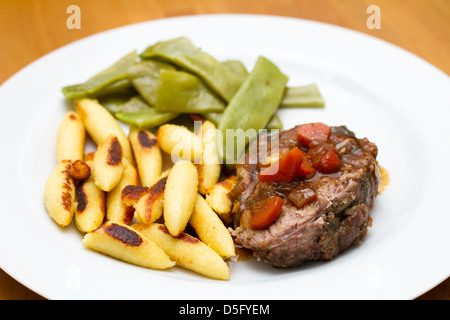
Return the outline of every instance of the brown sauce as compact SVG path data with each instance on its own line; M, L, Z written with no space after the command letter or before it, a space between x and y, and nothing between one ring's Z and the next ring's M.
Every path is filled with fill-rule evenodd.
M237 261L245 261L251 258L253 258L253 253L251 250L241 246L237 244L235 244L235 251L237 259Z
M263 198L268 198L274 194L284 199L287 198L300 209L307 201L301 200L305 197L299 197L292 193L295 191L300 194L310 190L315 193L315 184L320 184L324 178L337 178L345 171L351 171L361 166L362 159L366 158L368 151L364 152L361 142L365 143L365 141L341 135L331 135L329 142L321 144L314 148L318 152L317 157L321 158L320 152L325 150L334 150L340 157L342 161L342 166L337 171L330 173L324 173L316 169L313 176L307 179L300 177L289 183L265 182L260 182L256 179L256 183L260 183L260 195L246 204L251 205ZM285 153L292 148L292 144L291 140L280 140L280 149ZM309 149L301 146L307 154L310 160L314 165L314 158L317 154L311 153L311 149ZM335 147L344 140L345 146L337 150ZM254 171L255 176L262 166L260 165ZM309 195L311 200L315 199L314 195Z
M309 201L303 201L302 193L305 188L315 190L314 186L319 186L330 179L334 179L347 172L351 172L367 165L372 162L376 158L378 151L376 145L372 143L366 138L360 139L356 138L353 133L349 131L344 127L332 127L332 133L327 142L320 144L312 144L313 146L306 147L298 143L297 138L297 133L299 126L290 130L281 132L279 136L279 150L274 157L269 153L267 158L260 161L255 165L247 164L240 168L245 168L244 180L248 180L251 175L250 183L245 184L240 189L238 184L235 194L239 200L239 213L243 213L247 209L251 211L254 204L257 202L272 196L277 196L282 198L288 200L298 207L301 207ZM307 155L315 170L314 176L307 178L298 177L293 181L289 183L285 183L265 181L259 181L256 175L263 169L291 150L295 146L301 148ZM340 169L329 172L322 172L319 166L315 167L315 158L322 159L320 151L333 150L339 157L341 161ZM380 191L383 191L389 180L386 170L381 169L381 174ZM235 219L243 225L251 218L237 214ZM269 139L263 140L263 145L266 140L266 150L271 150L271 136ZM295 190L300 192L299 197L294 194L290 194ZM313 194L310 199L314 199ZM272 161L265 161L268 159Z

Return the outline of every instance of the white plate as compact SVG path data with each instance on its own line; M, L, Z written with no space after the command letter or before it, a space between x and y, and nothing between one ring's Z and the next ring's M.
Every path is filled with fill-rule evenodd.
M0 192L2 229L0 233L0 267L30 289L50 299L412 299L427 291L448 277L450 269L450 243L448 199L450 172L446 167L450 158L449 130L446 123L450 120L450 81L448 76L423 60L390 44L363 34L321 23L281 17L242 15L205 15L174 18L135 24L101 33L67 45L41 58L16 74L0 87L0 131L2 138L0 163L1 181ZM43 191L45 182L55 165L55 138L60 121L68 107L60 91L62 86L81 82L135 48L141 52L148 44L184 35L220 60L239 59L251 68L259 55L264 55L276 63L290 78L290 86L317 82L327 103L325 109L282 110L280 114L286 129L301 123L320 121L333 125L345 124L360 137L368 137L379 145L379 163L388 170L391 180L389 187L376 201L372 214L374 223L363 243L344 252L333 261L306 264L296 269L279 270L253 260L230 263L231 279L226 282L212 280L180 268L174 268L169 271L155 271L127 264L85 249L81 243L82 236L73 225L66 229L59 228L48 216L43 205Z

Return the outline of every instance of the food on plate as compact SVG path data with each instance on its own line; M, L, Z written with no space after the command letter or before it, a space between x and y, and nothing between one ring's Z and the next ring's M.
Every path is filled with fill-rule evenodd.
M198 192L198 176L197 167L193 162L184 160L178 161L161 174L162 160L158 142L152 132L132 127L129 134L130 146L133 144L132 161L141 167L142 176L138 175L138 169L124 157L124 151L119 137L112 133L97 144L96 151L86 153L83 160L62 160L49 178L44 195L46 208L53 219L62 226L68 226L75 211L75 226L81 233L85 233L83 244L87 248L127 262L155 269L168 269L176 263L170 259L162 248L129 227L135 220L149 225L158 220L168 225L177 235L177 239L190 239L190 246L195 243L194 251L197 255L193 260L182 262L189 268L214 279L229 279L229 272L226 260L232 253L229 242L222 245L213 242L232 237L216 214L206 205L195 208L196 198L201 196ZM108 130L120 134L120 130L110 130L119 127L116 119L112 118L112 123L97 107L104 108L94 100L82 99L84 102L77 101L75 104L94 136L98 134L97 138L103 134L102 129L91 128L93 124L98 125L104 121ZM192 221L204 239L224 256L223 258L200 240L185 233L191 215L195 215ZM201 143L197 144L201 161L202 149L201 138L181 125L176 125L177 129L182 129ZM66 143L79 139L79 131L67 130ZM213 225L217 232L217 236L204 230L207 225ZM169 190L166 194L166 181L171 181ZM173 170L175 173L170 180L168 176ZM208 266L202 265L203 261L209 261ZM164 198L169 199L168 203L164 206ZM191 248L180 245L181 250ZM219 266L217 270L210 269Z
M288 77L279 70L277 66L267 59L260 56L257 61L252 71L244 81L230 101L222 115L218 125L218 129L221 134L217 138L219 141L218 151L220 159L227 159L223 162L230 163L237 159L244 150L246 143L235 143L235 139L251 139L255 137L259 130L265 128L270 119L276 111L279 105L286 87ZM253 130L255 136L245 137L249 134L248 130ZM232 135L228 135L231 131Z
M165 224L171 235L176 236L180 235L184 230L194 209L198 191L198 173L194 164L188 161L182 160L174 164L170 172L169 172L165 186L163 203L164 209L163 213Z
M235 249L233 240L227 228L219 217L211 208L202 196L198 193L193 212L189 220L189 224L194 230L200 240L211 248L224 258L229 258L235 255Z
M217 183L211 188L206 196L206 201L210 206L219 216L223 220L226 225L231 225L233 220L232 213L233 199L232 201L231 193L238 181L236 175L232 175Z
M160 74L158 91L156 100L154 105L157 111L162 112L189 113L223 112L226 106L225 102L217 96L203 84L202 80L196 76L184 71L170 70L161 70Z
M140 54L140 58L158 58L172 63L198 76L222 98L226 101L230 101L245 79L240 73L236 73L233 69L219 62L210 55L194 45L187 37L180 37L172 40L162 41L150 46Z
M363 240L372 221L369 213L373 206L377 193L379 181L377 174L377 146L365 138L359 139L345 127L330 127L320 122L296 126L289 130L281 132L277 141L268 136L267 143L268 151L272 143L278 143L278 153L274 159L269 152L267 157L271 160L261 159L256 163L245 162L237 165L236 171L239 181L233 192L236 201L234 218L235 226L233 233L236 243L253 251L255 257L277 267L292 267L309 260L326 260L333 259L343 250ZM265 139L260 138L260 143L265 143Z
M141 184L143 186L149 187L155 179L156 180L161 175L163 166L161 152L158 144L157 144L155 135L148 130L138 129L132 125L130 128L129 138L130 142L136 162L137 167Z
M62 92L66 98L74 100L74 111L68 111L61 122L57 138L57 166L46 182L44 198L49 215L61 226L68 226L75 214L75 225L84 236L82 243L87 248L133 264L154 269L167 269L177 265L213 279L230 280L229 261L235 261L241 247L251 250L257 258L277 267L292 267L309 260L329 260L354 243L362 241L372 220L369 213L377 193L381 174L376 160L377 146L366 139L359 139L345 127L333 127L317 122L297 126L289 130L279 132L283 125L277 112L283 108L324 107L325 103L316 84L288 87L288 77L269 59L260 55L250 72L239 60L219 61L193 44L188 38L183 37L155 43L139 54L134 51L83 83L64 87ZM85 155L86 131L96 145L96 150ZM122 128L123 123L130 125L128 136Z
M92 162L94 159L95 155L95 151L90 151L92 152L87 152L84 157L84 161L89 164L90 168L92 166Z
M117 136L111 135L99 145L94 157L92 164L92 175L97 186L102 190L108 192L115 188L121 179L124 171L123 150Z
M212 122L205 120L196 134L201 138L202 144L202 160L200 164L197 164L199 185L198 188L200 194L205 195L218 181L221 175L222 167L217 154L216 145L216 126Z
M303 86L291 87L286 88L286 89L279 107L282 108L317 107L320 108L324 107L325 103L323 98L316 84L311 84Z
M185 127L178 125L170 124L166 124L159 127L156 133L156 138L161 149L173 157L190 161L196 163L200 163L202 159L202 142L196 135Z
M62 91L65 97L71 99L76 99L88 97L105 95L111 92L117 92L117 90L122 90L129 86L128 73L129 68L136 62L138 52L134 51L122 58L113 65L90 78L86 82L79 84L64 87Z
M72 161L84 159L85 137L85 129L83 124L79 116L76 112L72 111L68 111L64 117L60 125L57 137L56 149L56 153L57 161L68 160Z
M70 174L71 161L67 160L63 160L58 163L51 174L48 178L45 186L44 195L44 203L49 216L59 225L63 227L69 225L72 220L75 209L75 183L71 177Z
M79 183L84 181L90 178L91 174L91 168L85 161L79 160L74 160L76 161L71 161L71 165L70 167L69 174L74 181Z
M134 166L129 163L125 158L124 160L124 167L122 176L118 184L111 191L107 193L106 200L106 220L113 221L128 225L131 225L134 215L134 208L131 206L127 206L122 200L122 191L129 185L139 185L139 179L137 171Z
M266 127L267 130L279 129L279 130L283 129L283 124L277 113L274 113L267 124Z
M164 70L175 70L174 66L168 63L160 61L154 60L143 60L134 63L128 70L128 76L131 81L132 87L134 87L139 94L148 105L153 106L155 105L158 91L160 83L160 72Z
M122 191L121 199L123 203L127 205L128 206L134 206L139 200L141 198L148 193L149 188L147 187L132 185L127 185Z
M381 195L386 189L390 181L389 174L385 168L381 166L379 166L380 171L379 172L379 177L380 181L378 189L378 195Z
M82 242L85 247L133 264L152 269L167 269L173 267L175 264L163 250L151 240L136 230L126 225L115 222L108 221L98 228L84 236Z
M156 223L151 224L136 224L131 226L153 241L164 250L177 265L214 279L223 280L228 280L230 276L230 271L226 262L215 251L198 239L184 232L177 237L172 236L165 225Z
M194 45L191 40L185 37L156 42L149 46L139 55L134 51L119 60L111 66L98 73L83 83L66 86L62 90L65 97L72 100L87 98L96 99L119 120L142 129L154 128L170 122L181 115L196 113L211 121L217 126L224 111L251 73L241 61L231 60L219 61L199 47ZM325 103L316 83L297 86L287 86L283 92L278 108L324 107ZM281 129L283 126L278 115L274 112L266 124L268 129ZM263 82L261 88L266 87Z
M143 103L140 98L131 98L129 102L136 101L140 101L141 107L140 111L130 112L117 112L115 115L117 119L141 129L145 129L154 128L171 121L179 116L179 113L165 112L158 112L154 107L150 107L147 105L142 105Z
M102 225L106 214L106 197L105 192L96 185L92 176L86 180L78 184L76 188L76 200L77 204L74 219L78 230L83 233L91 232ZM88 166L92 164L92 159L86 162Z
M123 150L123 156L131 163L133 163L133 158L131 148L127 137L117 121L103 106L99 104L97 100L84 98L75 101L75 109L81 118L86 129L90 136L98 146L101 144L112 135L117 137Z
M138 222L147 223L151 223L156 221L163 215L163 205L165 188L167 179L170 169L161 174L160 176L154 183L140 192L139 191L140 187L134 186L129 186L129 191L131 187L131 192L125 192L126 190L122 193L122 200L131 204L135 210L135 217ZM132 196L133 193L136 194L136 189L138 193L136 196ZM131 198L134 198L134 202Z

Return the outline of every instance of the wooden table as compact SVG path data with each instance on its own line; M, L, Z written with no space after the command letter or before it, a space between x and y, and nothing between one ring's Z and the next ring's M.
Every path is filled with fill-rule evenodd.
M268 0L87 0L2 0L0 6L0 84L29 63L57 48L86 36L116 27L148 20L185 15L216 13L246 13L279 15L314 20L342 26L381 38L412 52L450 75L450 1L446 0ZM0 299L41 299L43 298L25 287L0 270ZM450 279L447 280L423 295L418 299L450 299ZM81 10L81 29L67 29L67 8L71 5L77 5ZM380 7L381 29L368 29L367 20L371 14L366 11L371 4Z

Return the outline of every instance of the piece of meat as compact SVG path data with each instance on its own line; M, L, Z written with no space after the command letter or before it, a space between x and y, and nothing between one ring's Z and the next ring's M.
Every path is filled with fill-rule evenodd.
M234 211L235 225L232 234L237 244L252 250L254 256L276 267L291 267L299 265L308 260L331 260L341 251L355 243L359 243L366 236L368 227L371 226L372 219L369 214L377 194L379 180L375 173L377 165L376 159L377 151L376 145L365 139L359 140L350 134L342 139L343 127L337 127L339 132L331 136L328 142L342 150L336 150L342 160L343 166L339 171L331 174L316 173L311 179L306 180L299 178L288 184L280 184L258 181L257 173L266 165L263 158L257 163L246 163L237 165L236 171L239 181L232 193L235 199ZM252 207L256 202L271 196L276 195L282 197L284 201L281 214L266 230L256 230L251 227ZM281 132L278 139L269 139L266 147L269 151L271 146L276 141L279 145L278 156L280 157L298 144L296 138L298 126L293 129ZM317 192L313 201L309 201L300 209L289 199L288 195L303 184ZM264 139L260 139L260 146L264 144ZM269 153L268 158L274 156Z

